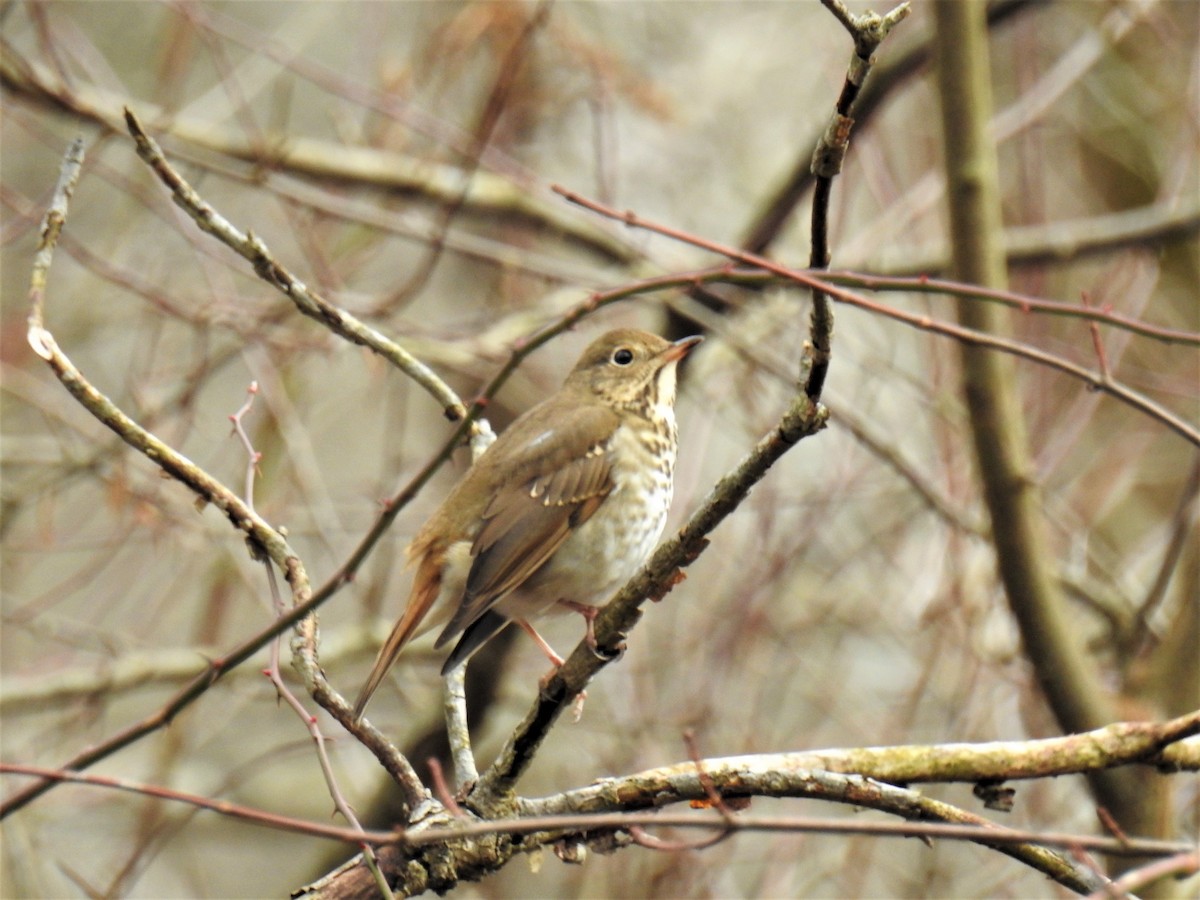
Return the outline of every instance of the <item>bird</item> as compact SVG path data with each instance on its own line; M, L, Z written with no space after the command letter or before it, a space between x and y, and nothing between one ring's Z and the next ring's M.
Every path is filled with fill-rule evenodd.
M557 667L564 662L531 626L529 619L551 612L573 610L585 615L588 640L595 644L591 625L600 604L632 577L657 544L671 503L677 444L675 404L678 363L703 339L697 335L672 342L652 333L619 328L601 335L586 348L558 391L519 416L474 463L411 540L406 557L415 574L407 605L381 648L355 703L355 719L360 718L367 703L407 643L419 634L442 624L435 649L457 640L442 669L444 675L463 662L512 621L528 632Z

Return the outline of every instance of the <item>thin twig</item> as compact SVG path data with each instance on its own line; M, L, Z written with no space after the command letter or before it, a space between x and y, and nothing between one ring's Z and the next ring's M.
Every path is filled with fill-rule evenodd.
M630 834L634 841L641 846L661 851L675 852L704 849L725 841L735 833L738 823L732 811L705 770L704 761L700 758L694 732L689 728L684 734L684 740L690 757L695 767L699 781L707 797L707 803L719 812L727 827L708 838L692 842L680 841L669 841L653 836L640 827L630 828ZM692 800L693 807L701 802Z
M641 825L637 825L629 827L629 833L635 844L648 849L674 853L706 849L728 840L734 833L735 829L729 828L718 832L712 836L694 841L669 841L650 834Z
M511 820L455 822L452 827L402 831L362 831L268 813L233 803L121 778L44 767L0 762L0 774L22 775L146 795L182 803L279 830L356 844L365 839L377 846L396 844L412 847L432 845L469 836L504 833L517 834L624 829L634 825L712 830L728 828L728 823L716 816L644 812L530 816ZM999 845L1029 843L1052 847L1079 847L1114 857L1155 856L1166 858L1195 851L1191 842L1131 837L1126 843L1110 837L1059 832L1045 832L984 825L949 823L934 821L887 822L807 817L745 817L737 819L736 830L750 832L799 832L935 838L952 840L983 841ZM875 786L913 798L919 796L888 784Z
M1171 531L1153 579L1143 598L1138 604L1128 645L1132 648L1148 638L1152 631L1151 622L1168 595L1167 589L1190 539L1194 539L1196 518L1200 512L1197 501L1200 490L1200 456L1196 457L1185 483L1179 492L1177 505L1171 523Z
M1097 323L1093 320L1088 323L1089 328L1100 376L1105 381L1112 381L1105 347ZM1090 293L1084 290L1081 294L1081 303L1085 308L1090 306Z
M1187 843L1149 840L1125 843L1111 838L1089 838L1022 832L996 825L988 820L911 790L862 778L822 772L794 771L772 775L779 783L795 785L794 796L808 796L880 810L918 822L914 823L821 822L820 831L831 833L898 834L963 839L988 846L1042 872L1076 891L1094 891L1106 882L1101 876L1045 848L1057 845L1072 848L1103 849L1116 855L1178 854L1193 849ZM797 819L737 819L733 825L719 817L670 816L659 813L604 814L511 819L500 821L454 822L444 829L433 825L386 836L382 843L398 843L407 847L440 846L473 835L505 833L539 835L539 843L557 841L574 832L593 834L610 829L626 830L633 826L696 827L721 830L790 831L805 830ZM374 840L378 834L314 825L202 797L119 779L35 767L0 764L0 773L25 774L97 785L175 800L275 828L355 841Z
M262 454L254 449L252 441L245 429L243 419L252 410L254 399L260 390L257 382L251 382L247 389L247 398L241 407L234 413L229 416L235 432L247 453L247 462L243 497L249 509L256 511L253 500L254 494L254 486L259 464L262 459Z
M843 302L881 314L919 329L953 338L963 343L987 348L1030 360L1072 376L1116 398L1155 419L1193 444L1200 446L1200 430L1169 410L1118 382L1108 380L1084 367L1054 355L1016 341L961 326L934 320L926 316L880 305L859 294L839 288L801 269L793 269L752 254L646 219L631 211L618 211L555 185L555 190L570 201L608 217L720 254L745 265L753 266L809 288L816 288Z
M854 54L832 116L814 151L811 167L815 179L810 224L810 268L817 270L828 268L831 260L828 230L828 216L833 180L840 172L849 147L849 140L854 121L851 115L854 103L874 63L874 53L895 25L908 16L908 2L902 3L884 16L868 13L858 16L851 15L839 0L822 0L823 4L851 34L855 44ZM821 395L831 359L831 343L833 328L833 311L826 292L813 285L810 330L810 354L804 390L815 403Z
M1182 878L1194 875L1200 870L1200 852L1193 849L1179 854L1162 858L1124 873L1111 883L1089 894L1086 900L1110 900L1114 897L1130 897L1132 893L1167 877Z
M29 342L35 353L48 361L51 357L50 351L41 344L44 333L44 303L46 286L55 250L69 211L69 202L80 177L84 160L84 146L82 137L76 137L68 147L60 168L59 178L40 228L40 238L31 273L31 284L28 297L30 308L27 325Z
M363 831L362 826L341 789L328 754L326 738L316 717L308 711L300 700L284 681L280 669L280 648L281 636L277 636L270 644L269 665L263 673L275 688L277 697L282 698L304 725L314 745L320 769L335 806L352 828ZM247 459L244 500L250 509L254 509L254 486L262 453L257 451L244 425L245 418L253 408L254 400L260 390L256 381L248 387L246 400L238 410L229 416L235 433L246 452ZM372 873L382 897L391 900L393 894L380 870L374 849L365 839L360 846L366 864ZM274 571L269 562L263 560L273 610L278 618L284 615L286 610Z
M344 339L368 348L398 368L435 398L450 421L459 421L465 416L465 406L451 388L430 369L389 338L326 300L298 279L272 255L265 243L254 234L238 230L199 195L169 162L157 144L146 132L133 112L125 109L126 124L136 144L138 154L171 192L177 204L205 231L248 260L259 277L288 297L301 313L320 322Z
M59 182L44 221L41 240L31 276L28 340L35 352L48 363L62 384L93 416L172 477L223 512L236 528L246 533L254 554L269 559L285 572L297 605L309 600L309 583L303 564L283 537L222 483L134 421L89 382L57 345L52 333L44 326L44 300L46 283L57 239L65 222L70 194L79 176L83 158L82 141L74 141L63 160ZM165 723L181 708L207 689L223 669L212 665L180 693L183 703L177 707L170 704L152 716L103 743L74 756L63 768L83 768ZM54 782L44 780L16 793L0 804L0 820L52 788Z
M547 0L543 0L530 16L504 56L465 155L465 163L457 174L458 186L449 202L444 205L431 234L424 257L415 265L406 281L371 312L376 314L393 309L413 296L425 285L432 274L446 246L446 237L454 220L467 204L472 181L480 168L484 151L490 143L497 124L506 107L520 69L529 56L529 45L537 32L545 26L552 4Z
M444 772L440 761L437 757L432 756L427 758L426 763L428 767L434 796L443 807L456 817L464 819L467 815L458 804L449 786L446 781Z
M1150 324L1106 308L1099 309L1085 305L1044 299L1008 290L1001 290L949 280L925 277L880 276L841 270L830 270L819 274L821 278L842 286L857 287L875 291L889 290L916 293L936 293L992 301L1027 313L1034 312L1079 319L1092 323L1102 324L1167 343L1200 347L1200 333Z

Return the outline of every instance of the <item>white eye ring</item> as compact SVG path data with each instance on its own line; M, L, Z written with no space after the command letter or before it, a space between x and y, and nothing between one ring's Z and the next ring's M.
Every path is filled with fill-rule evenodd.
M624 347L620 347L613 352L611 359L614 364L620 366L626 366L632 363L634 356L633 352L629 349Z

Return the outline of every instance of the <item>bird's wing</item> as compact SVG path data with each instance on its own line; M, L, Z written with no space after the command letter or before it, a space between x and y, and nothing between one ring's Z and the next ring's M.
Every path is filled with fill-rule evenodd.
M521 585L548 560L574 530L590 518L613 488L610 440L615 421L609 431L590 429L593 439L599 433L604 437L588 446L566 447L561 440L529 441L530 459L508 460L515 477L498 485L482 514L482 525L472 545L472 564L460 606L434 645L442 646L482 616L503 597ZM541 452L541 446L554 446L554 452ZM550 435L552 425L543 433Z

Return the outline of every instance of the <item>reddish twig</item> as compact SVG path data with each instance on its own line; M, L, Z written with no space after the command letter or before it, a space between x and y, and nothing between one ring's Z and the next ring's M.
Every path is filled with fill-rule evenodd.
M569 201L602 215L727 257L745 265L752 266L809 288L816 288L845 303L872 311L923 330L953 338L964 343L987 348L1030 360L1072 376L1094 388L1105 392L1160 422L1196 446L1200 446L1200 431L1169 410L1127 387L1062 358L1015 341L878 304L858 294L838 287L811 274L807 270L790 268L759 256L646 219L629 210L619 211L554 184L553 189Z
M436 799L456 818L464 818L468 816L457 802L446 781L444 772L439 759L431 756L427 758L426 763L430 773L433 793Z
M280 650L281 636L277 635L270 643L269 666L262 671L274 687L278 698L282 698L304 724L314 745L321 770L328 790L336 808L354 829L363 832L362 826L338 784L327 749L327 742L316 716L309 712L304 705L283 680L280 668ZM251 410L259 389L256 381L248 387L246 400L238 410L229 416L236 434L247 454L244 501L251 510L255 507L253 501L255 478L262 453L256 450L244 424L245 417ZM386 880L380 873L373 847L364 839L360 844L366 863L371 870L383 896L390 899L391 891ZM273 609L278 619L287 612L273 569L267 561L263 559Z
M362 831L292 818L164 787L115 777L37 766L0 762L0 774L27 776L135 793L182 803L275 829L356 844L366 840L375 845L423 846L469 836L504 833L525 834L540 832L591 831L660 825L676 828L723 829L731 827L720 818L655 812L535 816L493 821L474 820L443 828L430 828L417 831ZM938 822L888 822L806 817L757 817L737 819L734 827L740 831L875 835L989 842L1008 845L1026 843L1065 848L1078 847L1116 857L1155 856L1168 859L1195 851L1189 842L1138 838L1123 842L1110 837L1015 829L993 825L969 825Z
M1165 857L1126 872L1112 882L1111 886L1107 886L1088 895L1087 900L1110 900L1114 897L1125 898L1146 886L1169 877L1182 878L1188 877L1200 872L1200 852L1192 850L1172 856Z
M229 416L235 433L247 452L247 466L245 476L245 488L243 497L249 509L254 510L254 484L262 454L254 449L252 442L244 427L243 420L252 408L255 397L258 393L259 387L257 382L251 382L247 389L247 398L243 405L234 413Z
M734 833L738 823L725 799L721 796L711 778L706 771L703 761L700 757L693 729L687 729L683 735L689 756L696 768L698 779L711 807L716 809L725 823L725 828L709 838L693 842L675 841L667 841L650 835L640 827L630 828L630 834L635 842L644 847L662 851L678 851L704 849L727 840ZM699 801L692 801L693 808L703 805Z
M1093 320L1088 323L1095 353L1101 377L1106 381L1111 380L1107 356L1097 323ZM1081 305L1085 308L1090 308L1090 294L1086 291L1081 291Z

